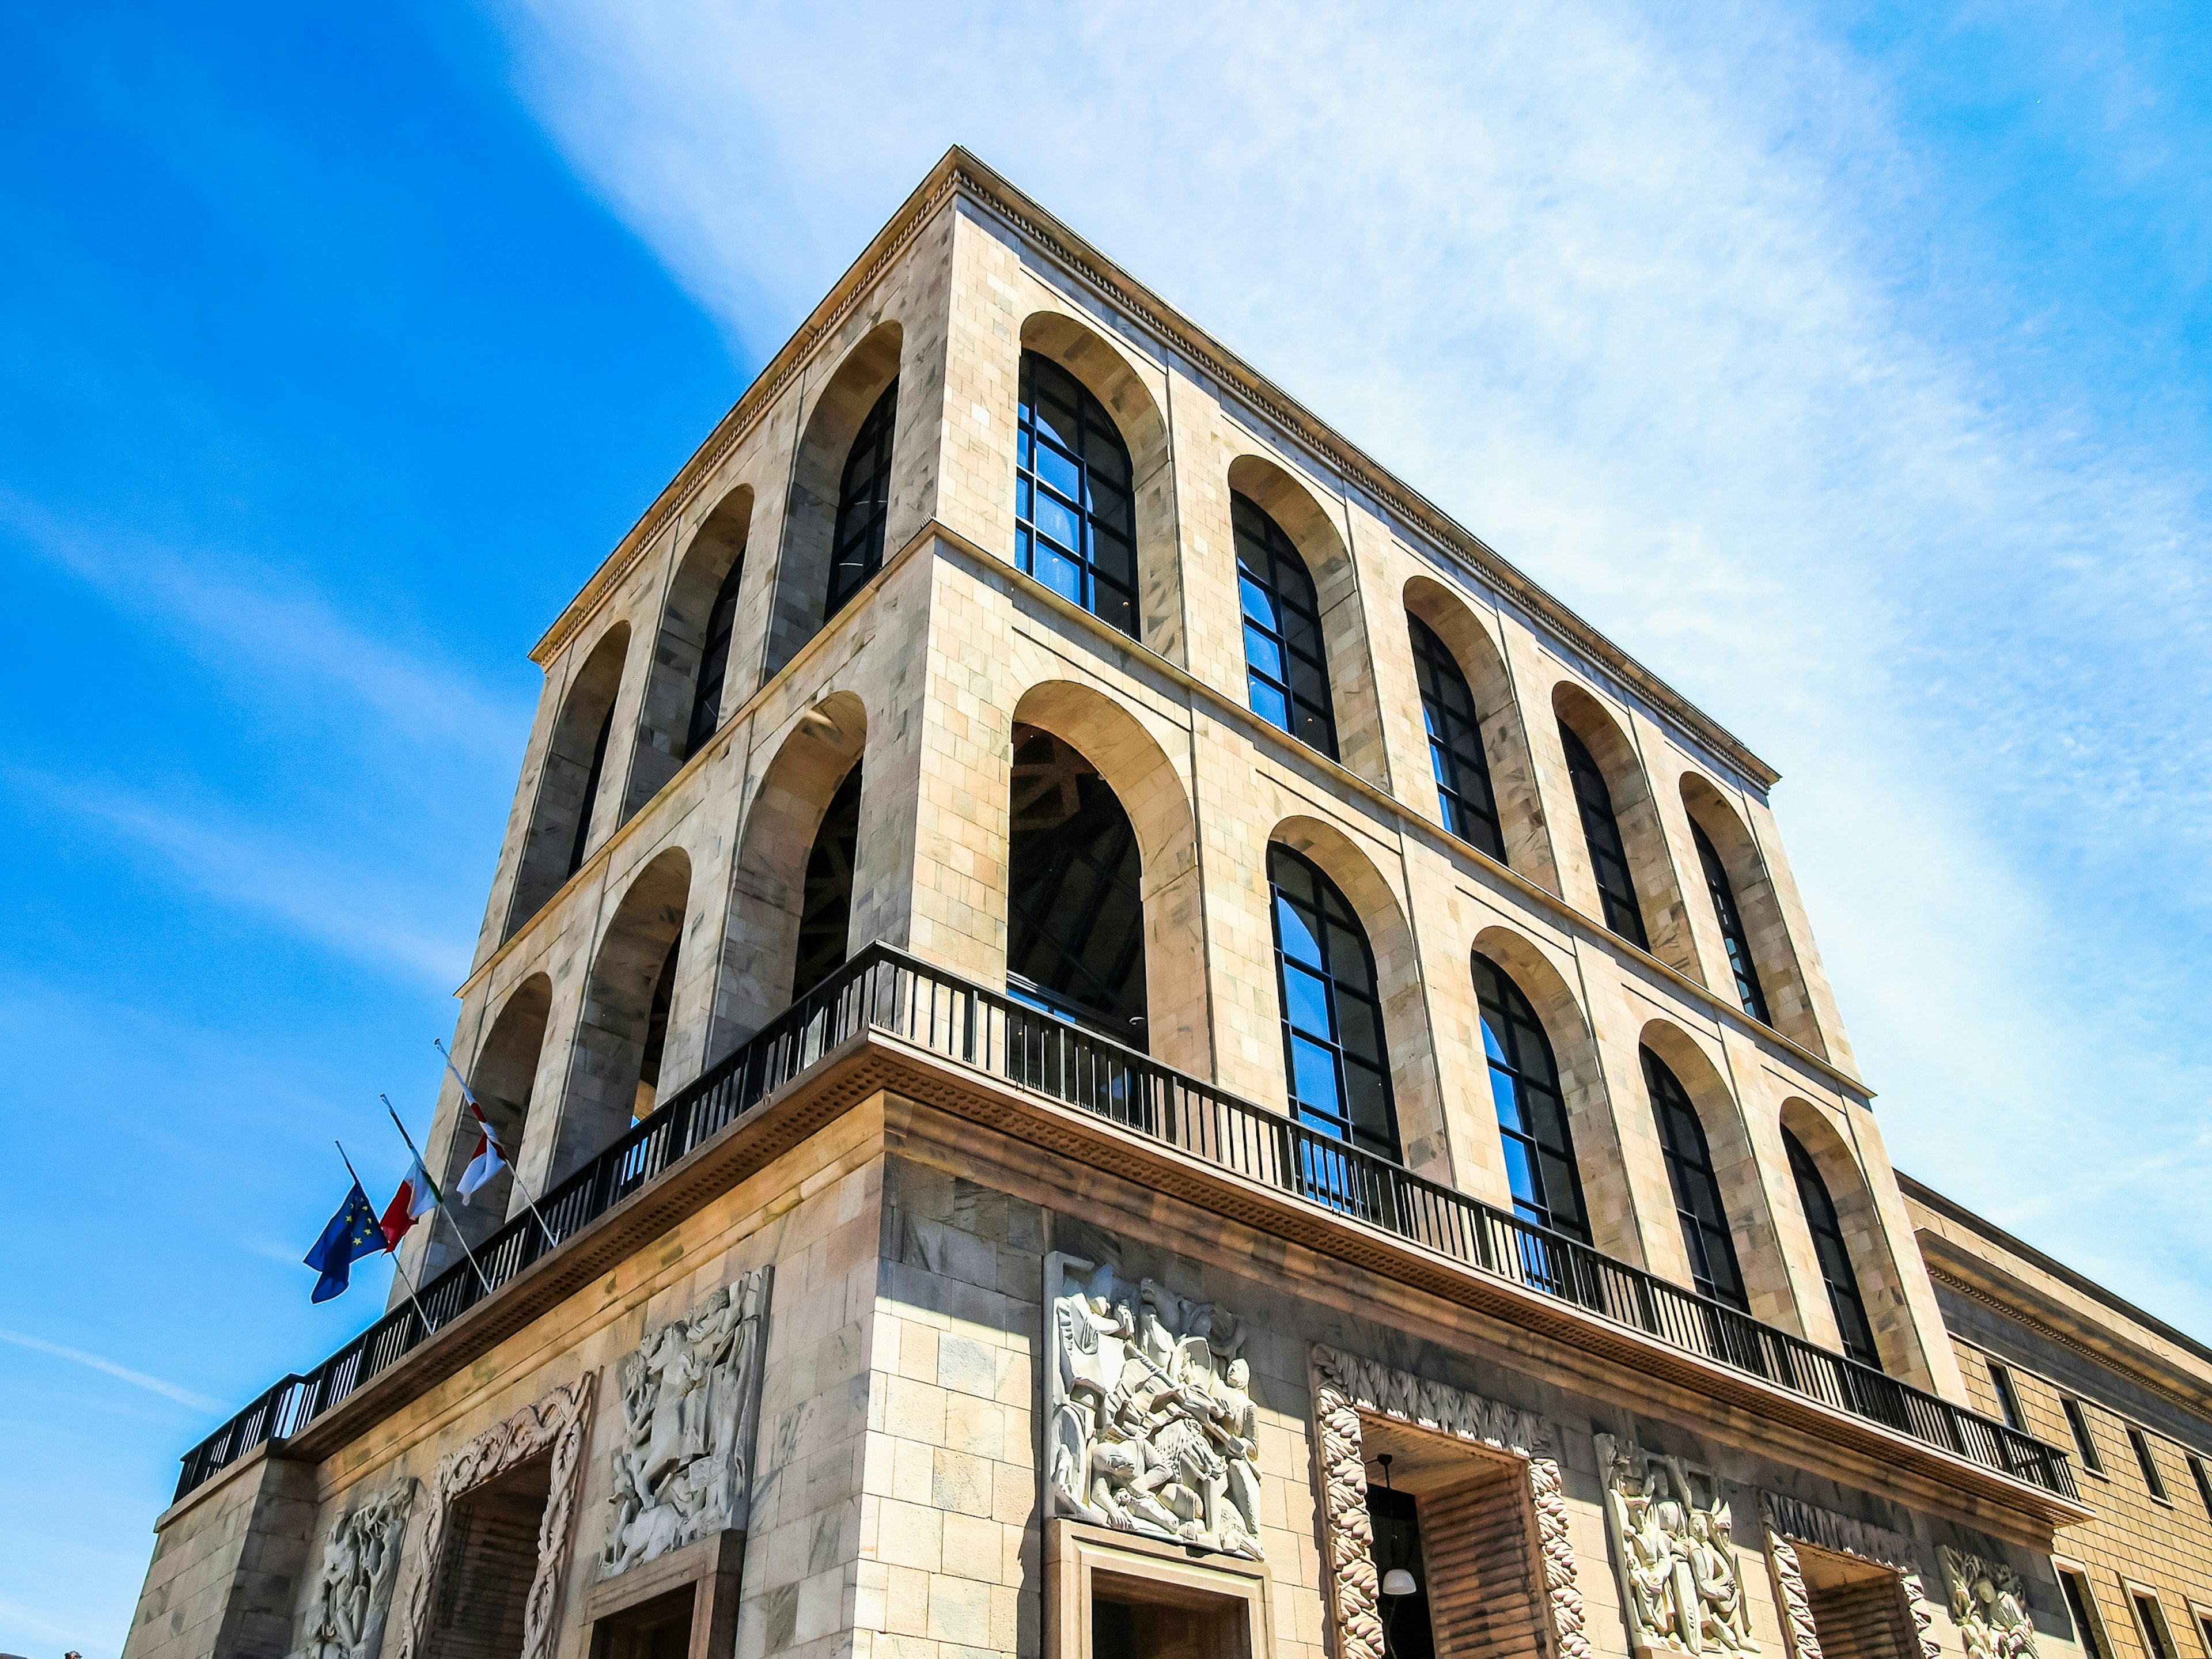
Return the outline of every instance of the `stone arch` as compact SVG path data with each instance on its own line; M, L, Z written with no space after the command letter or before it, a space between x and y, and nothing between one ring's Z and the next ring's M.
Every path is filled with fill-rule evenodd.
M708 661L709 626L726 580L740 580L750 528L755 491L746 483L727 492L698 526L671 580L651 663L623 810L625 818L648 802L690 757L694 707L705 669L710 694L720 684L714 707L725 711L744 699L732 655L733 633L720 630L715 646L720 668Z
M629 640L629 624L620 622L606 631L585 658L565 696L541 763L529 828L524 840L504 938L511 937L556 893L581 863L596 830L603 840L606 826L595 809L597 798L605 793L603 771Z
M1679 781L1682 805L1692 823L1703 831L1720 859L1747 936L1753 964L1776 1030L1814 1054L1826 1057L1826 1047L1804 989L1804 981L1775 887L1755 839L1723 793L1705 777L1686 771Z
M1413 931L1396 893L1367 853L1340 829L1316 818L1298 814L1284 819L1268 833L1268 843L1279 843L1309 860L1335 884L1358 917L1374 957L1401 1151L1425 1140L1437 1151L1428 1162L1449 1166L1448 1139L1432 1035ZM1425 1168L1420 1173L1450 1181L1449 1169ZM1269 988L1272 998L1281 995L1278 986Z
M1163 1063L1203 1076L1212 1069L1195 826L1188 787L1159 744L1127 709L1090 685L1050 679L1030 686L1017 701L1012 720L1050 732L1079 751L1103 776L1129 817L1139 846L1145 915L1148 1051Z
M1232 493L1244 495L1273 520L1297 548L1315 584L1335 720L1338 759L1349 769L1378 787L1389 787L1379 702L1355 567L1339 523L1305 483L1273 460L1249 453L1237 457L1228 468L1227 481Z
M551 1006L552 981L542 972L530 975L507 994L468 1069L470 1088L511 1159L519 1156L526 1140ZM522 1201L514 1191L512 1170L504 1170L475 1194L472 1201L450 1211L441 1210L419 1276L433 1274L459 1257L450 1234L456 1226L471 1247L482 1244ZM478 1137L476 1123L464 1104L456 1114L446 1155L432 1166L444 1192L456 1197L459 1178L475 1155Z
M1592 694L1570 681L1561 680L1553 688L1552 702L1557 719L1580 739L1604 775L1620 830L1652 955L1701 985L1705 978L1692 939L1681 887L1669 851L1650 780L1635 744L1612 714ZM1571 833L1583 834L1578 819Z
M1556 893L1558 878L1536 783L1535 763L1504 655L1495 636L1462 598L1432 578L1417 574L1407 580L1401 596L1406 611L1428 626L1443 641L1461 669L1474 698L1509 866Z
M798 958L807 862L825 811L866 749L868 720L865 705L854 692L836 692L801 714L763 774L745 811L738 848L708 1053L725 1055L787 1006Z
M1638 1041L1666 1064L1689 1097L1702 1125L1722 1194L1751 1313L1759 1319L1802 1334L1805 1324L1783 1258L1766 1188L1743 1111L1716 1063L1696 1039L1671 1022L1655 1018L1644 1026ZM1672 1218L1675 1209L1671 1190L1665 1196L1665 1214ZM1644 1110L1654 1110L1647 1096ZM1636 1086L1645 1092L1640 1075Z
M769 630L766 672L773 676L823 628L841 478L855 437L877 400L900 374L902 331L900 323L888 319L867 333L843 358L823 387L807 417L794 462ZM909 400L903 397L892 438L895 447L910 422L906 417Z
M665 976L675 975L690 895L692 864L685 850L674 847L658 854L632 878L602 933L590 971L573 1046L566 1096L547 1185L556 1182L626 1132L635 1120L656 994Z
M1811 1158L1833 1203L1884 1369L1888 1374L1925 1387L1928 1370L1920 1351L1920 1339L1891 1244L1859 1159L1826 1111L1801 1097L1785 1098L1779 1110L1779 1126L1796 1138Z
M1140 643L1171 660L1182 661L1182 606L1168 427L1159 405L1127 358L1095 329L1062 311L1038 311L1024 319L1019 334L1019 349L1037 352L1071 373L1109 411L1129 453L1136 526Z
M1641 1262L1644 1253L1635 1232L1635 1206L1629 1194L1618 1128L1592 1028L1579 998L1562 972L1534 939L1515 928L1498 923L1479 932L1471 952L1488 957L1510 976L1535 1011L1551 1046L1569 1116L1594 1247L1609 1255Z

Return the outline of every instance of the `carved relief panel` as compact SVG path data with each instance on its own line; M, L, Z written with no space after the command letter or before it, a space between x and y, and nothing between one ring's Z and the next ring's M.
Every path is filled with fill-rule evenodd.
M1595 1437L1603 1484L1607 1528L1622 1577L1623 1609L1632 1650L1687 1655L1757 1654L1732 1533L1733 1516L1715 1473L1677 1457L1646 1452L1635 1443L1601 1434Z
M407 1475L383 1490L362 1498L334 1523L311 1583L307 1640L300 1659L373 1659L380 1650L417 1482Z
M1241 1320L1214 1304L1187 1301L1156 1280L1126 1281L1113 1267L1056 1252L1047 1258L1044 1298L1048 1423L1045 1475L1048 1513L1159 1540L1251 1559L1260 1559L1257 1426Z
M1951 1617L1960 1630L1966 1659L2035 1659L2038 1652L2022 1580L2010 1565L1947 1546L1938 1546L1937 1555L1943 1571Z
M612 1484L600 1577L611 1577L713 1533L748 1527L772 1267L765 1266L711 1294L696 1312L654 1330L616 1367L624 1418L624 1437L611 1452Z

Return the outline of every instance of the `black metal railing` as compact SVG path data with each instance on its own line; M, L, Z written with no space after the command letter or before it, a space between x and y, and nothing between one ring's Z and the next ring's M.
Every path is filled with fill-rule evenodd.
M2061 1449L1427 1179L1174 1070L1097 1034L882 945L872 945L540 1200L539 1213L518 1216L475 1249L482 1275L465 1260L422 1286L427 1323L411 1304L394 1310L314 1370L282 1381L184 1458L179 1497L263 1441L291 1435L399 1359L429 1334L507 1281L865 1027L878 1029L1467 1264L2070 1498L2077 1496L2067 1456Z

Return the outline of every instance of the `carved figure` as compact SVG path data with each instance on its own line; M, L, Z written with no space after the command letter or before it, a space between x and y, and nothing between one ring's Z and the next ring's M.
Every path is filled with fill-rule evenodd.
M1945 1579L1953 1620L1959 1626L1967 1659L2036 1659L2033 1625L2027 1614L2024 1584L2012 1567L1948 1546L1938 1546L1937 1553Z
M1247 1336L1236 1316L1211 1304L1190 1302L1152 1279L1131 1287L1108 1265L1055 1253L1048 1258L1045 1299L1054 1357L1050 1370L1046 1484L1049 1512L1200 1549L1259 1559L1257 1415L1249 1391L1249 1366L1240 1355Z
M334 1523L313 1582L305 1659L369 1659L380 1644L416 1481L410 1475L383 1492L366 1497Z
M609 1578L713 1532L747 1525L759 1400L764 1323L772 1269L763 1267L730 1286L715 1290L695 1313L648 1333L638 1349L623 1357L617 1368L625 1418L623 1439L611 1451L612 1487L600 1576Z
M1635 1443L1595 1436L1604 1479L1606 1514L1622 1572L1632 1647L1695 1656L1715 1653L1723 1659L1757 1653L1734 1544L1732 1512L1720 1495L1718 1478L1678 1458L1647 1453Z

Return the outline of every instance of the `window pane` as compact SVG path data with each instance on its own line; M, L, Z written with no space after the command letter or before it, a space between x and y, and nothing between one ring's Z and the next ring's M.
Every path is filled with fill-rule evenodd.
M1293 1062L1293 1088L1298 1100L1306 1105L1340 1110L1337 1088L1335 1059L1333 1051L1301 1036L1293 1036L1291 1045Z

